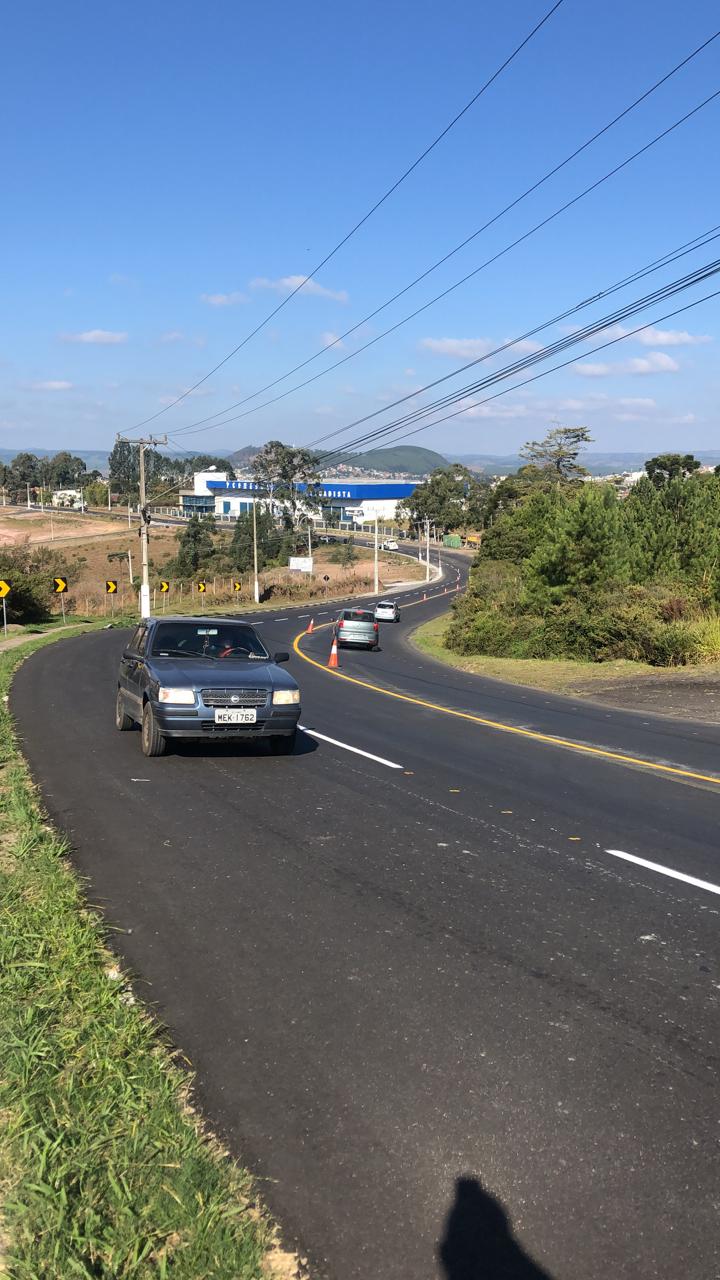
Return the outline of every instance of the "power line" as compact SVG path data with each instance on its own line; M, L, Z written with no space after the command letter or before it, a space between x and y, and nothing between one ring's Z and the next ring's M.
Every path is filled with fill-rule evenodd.
M329 344L258 390L229 406L178 429L178 434L195 433L195 429L243 406L311 363L366 324L421 282L548 181L641 104L720 36L719 29L657 81L632 103L511 202L413 280ZM265 402L214 425L222 426L241 419L272 405L323 377L356 357L450 294L542 228L656 144L696 112L691 112L654 138L647 144L578 195L504 248L412 312L355 350L318 373ZM708 99L694 110L699 111L713 99Z
M282 310L291 300L340 250L390 197L438 145L499 77L560 7L565 0L555 0L551 7L504 61L486 81L470 100L372 206L284 299L213 368L172 402L134 426L132 430L138 429L160 416L181 402L228 362Z
M433 426L441 424L467 412L469 408L483 405L512 392L520 389L574 363L575 357L572 358L539 373L480 401L475 406L466 406L461 409L394 438L388 444L394 444L411 437ZM593 354L610 346L617 342L626 340L649 328L685 313L707 301L720 297L720 289L680 308L656 318L628 333L590 350L586 354Z
M720 223L716 227L671 251L613 284L522 333L447 374L348 424L311 441L308 446L312 448L387 412L396 407L458 376L469 369L492 359L522 342L532 338L546 329L569 318L587 307L596 303L645 277L678 261L687 254L705 247L720 237Z
M401 427L468 397L581 343L586 342L588 338L628 319L639 312L702 282L720 272L720 259L716 259L642 297L589 324L571 335L566 335L550 345L492 373L428 405L420 406L407 415L361 436L337 449L331 450L320 456L319 462L382 437ZM585 354L591 354L637 333L650 326L645 324L630 333L619 335L590 350ZM465 412L476 405L465 405L458 413Z

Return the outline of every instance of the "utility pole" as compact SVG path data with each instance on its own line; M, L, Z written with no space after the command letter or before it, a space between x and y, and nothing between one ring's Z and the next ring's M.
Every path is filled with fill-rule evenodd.
M135 440L131 440L118 435L116 441L137 445L139 452L139 500L141 520L140 528L142 569L140 596L140 618L149 618L151 613L150 602L149 571L149 529L150 517L147 509L146 494L145 451L147 447L157 445L168 445L167 437L157 438L152 436Z
M429 582L430 578L430 521L427 517L426 522L426 582Z
M379 595L379 574L378 553L379 549L378 542L378 517L376 514L374 526L374 594Z
M27 496L27 507L29 510L31 505L30 500L30 489L29 482L26 482Z
M260 601L258 571L257 523L256 516L257 496L255 493L252 497L253 538L254 587L253 588L254 600L257 605Z

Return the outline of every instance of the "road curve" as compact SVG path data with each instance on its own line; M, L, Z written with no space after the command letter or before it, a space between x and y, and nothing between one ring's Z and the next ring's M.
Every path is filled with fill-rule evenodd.
M118 931L116 945L197 1069L201 1105L237 1155L253 1168L287 1235L310 1257L313 1274L336 1280L483 1280L503 1276L559 1280L707 1278L718 1273L717 1199L718 963L720 761L718 729L613 711L471 677L440 666L406 644L409 625L446 608L449 579L408 599L400 626L383 626L379 654L341 652L341 679L295 655L290 666L303 687L303 735L293 758L273 758L255 747L185 747L158 761L141 757L137 735L113 731L112 706L121 633L97 633L42 650L19 670L10 700L25 749L52 816L71 837L76 864ZM257 616L270 648L288 648L308 620L309 607ZM319 629L297 646L320 663L328 657L329 632ZM598 748L590 755L544 740L552 736ZM652 768L659 763L707 777L708 782ZM528 730L510 734L480 720Z

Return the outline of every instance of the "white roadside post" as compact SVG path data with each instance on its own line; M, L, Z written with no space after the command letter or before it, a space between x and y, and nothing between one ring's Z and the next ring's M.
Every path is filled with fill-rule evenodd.
M149 618L151 611L150 603L149 572L148 526L146 516L145 451L145 441L139 441L139 489L141 521L140 533L141 537L142 575L140 594L140 618Z
M430 521L428 517L426 521L426 582L430 582Z
M252 499L253 535L253 555L254 573L253 594L255 603L259 605L260 599L258 573L258 558L257 535L256 508L256 504L257 498L255 493Z
M377 597L379 593L379 572L378 553L379 549L378 544L378 517L376 514L374 528L374 593Z

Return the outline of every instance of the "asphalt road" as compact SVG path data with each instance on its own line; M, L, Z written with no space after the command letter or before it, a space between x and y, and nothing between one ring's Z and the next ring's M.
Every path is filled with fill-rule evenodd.
M52 817L71 835L76 863L118 932L116 945L197 1069L202 1106L239 1158L254 1169L288 1239L310 1258L312 1274L338 1280L570 1280L709 1279L720 1273L718 1091L720 730L614 711L469 677L436 664L406 644L411 624L448 607L443 587L410 596L399 626L383 625L381 653L341 653L341 679L293 654L291 666L303 689L303 735L293 758L272 757L257 747L185 747L157 761L142 758L137 734L117 734L111 724L121 632L98 633L41 650L18 672L11 701L24 746ZM270 648L288 648L311 612L305 607L258 617ZM320 664L327 660L330 632L318 629L297 646ZM617 853L661 865L656 871Z

